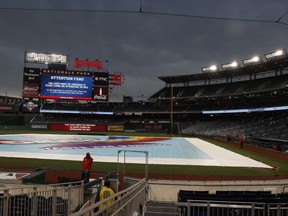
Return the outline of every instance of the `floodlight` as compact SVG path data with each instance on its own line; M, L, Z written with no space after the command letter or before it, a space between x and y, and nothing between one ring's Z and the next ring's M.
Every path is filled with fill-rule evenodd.
M256 56L252 58L252 61L257 62L261 59L260 58L259 56Z
M231 67L237 67L238 65L239 64L235 61L231 63Z
M239 63L237 61L233 61L233 62L225 64L222 64L222 69L234 69L239 67Z
M210 66L211 71L216 71L217 70L217 66L215 65L211 65L213 66Z
M253 58L243 60L243 63L245 66L248 65L256 64L262 62L262 60L260 56L256 56L252 57Z
M214 72L218 71L218 69L217 65L210 65L212 66L202 67L202 72Z
M272 53L270 53L265 55L266 59L269 60L272 58L272 59L280 56L287 55L287 53L285 49L281 49L276 51Z

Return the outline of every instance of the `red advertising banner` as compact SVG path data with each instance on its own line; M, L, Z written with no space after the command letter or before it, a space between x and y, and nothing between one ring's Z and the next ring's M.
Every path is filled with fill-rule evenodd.
M60 123L53 123L48 125L49 129L49 130L60 131L87 131L91 132L96 131L105 131L107 130L107 126L103 124L74 124L68 123L70 124Z
M121 74L116 74L112 75L112 84L115 85L121 85L123 80L123 75Z
M0 105L0 110L3 111L13 111L13 106L12 105L10 106Z
M75 63L74 67L77 68L88 67L92 67L98 70L102 70L103 69L103 65L102 61L97 60L95 61L85 60L81 60L77 58L76 60L75 58Z
M23 86L22 97L25 98L38 98L39 96L39 90L40 88L39 83L24 83Z

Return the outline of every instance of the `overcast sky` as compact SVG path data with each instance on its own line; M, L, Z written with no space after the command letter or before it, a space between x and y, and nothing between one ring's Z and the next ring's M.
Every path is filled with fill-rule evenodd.
M220 65L235 60L240 61L258 55L263 56L280 48L288 49L288 13L288 0L258 0L248 1L224 0L220 1L210 0L80 0L8 0L0 0L0 95L16 96L20 98L22 91L24 56L24 51L49 52L63 54L68 54L72 65L75 58L96 60L100 59L104 61L109 58L109 72L120 71L125 75L124 84L120 87L115 87L109 101L121 101L123 96L133 96L136 102L142 94L146 99L163 87L165 83L158 79L159 76L182 75L186 74L201 73L201 67L216 64ZM14 8L31 9L36 10L18 10ZM275 22L280 18L280 23ZM213 17L222 19L211 19ZM139 12L141 6L142 13ZM175 16L166 14L176 14Z

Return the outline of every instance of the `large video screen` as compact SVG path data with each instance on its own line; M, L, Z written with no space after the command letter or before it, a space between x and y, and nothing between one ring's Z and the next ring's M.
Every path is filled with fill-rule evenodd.
M92 86L93 80L91 76L82 76L70 75L46 74L42 74L41 79L41 83L40 98L58 99L62 99L85 100L92 100Z

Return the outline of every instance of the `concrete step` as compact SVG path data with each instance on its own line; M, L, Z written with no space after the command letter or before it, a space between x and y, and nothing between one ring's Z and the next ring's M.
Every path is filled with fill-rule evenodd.
M175 207L175 203L171 202L152 201L151 201L149 201L146 203L146 207L145 216L177 216L179 215L179 211L177 207L176 205Z

